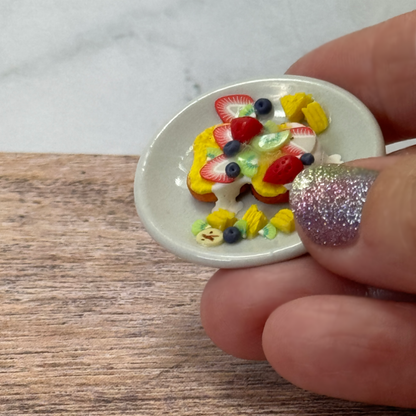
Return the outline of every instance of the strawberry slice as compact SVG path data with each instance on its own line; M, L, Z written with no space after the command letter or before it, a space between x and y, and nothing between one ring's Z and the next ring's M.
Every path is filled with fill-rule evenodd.
M218 183L229 183L233 182L236 178L231 178L227 175L225 170L226 166L230 163L229 159L223 154L218 156L205 164L200 171L201 177L207 180L212 181Z
M299 123L286 123L284 130L290 130L292 136L291 145L294 145L304 151L302 153L312 153L315 146L316 140L316 134L312 128L303 125ZM288 149L282 148L282 151L285 151L285 153L290 154L297 156L295 149Z
M224 124L219 126L214 129L213 133L215 140L222 150L225 145L228 142L233 140L231 133L231 128L229 122L228 124Z
M305 127L305 125L300 123L294 122L289 122L287 123L283 123L285 124L278 126L282 129L280 130L289 130L293 128L301 127ZM284 128L281 127L284 125Z
M225 123L229 123L232 119L237 118L241 109L248 104L253 104L254 100L250 96L246 95L236 94L238 95L231 95L225 96L220 98L215 101L215 108L222 121Z
M305 153L304 149L303 149L294 144L291 143L281 148L281 150L284 154L288 155L292 155L298 157L302 156Z
M314 131L309 127L304 126L302 127L291 128L290 131L292 135L292 143L300 147L307 153L311 153L315 147L316 139L316 135Z
M241 142L242 143L246 143L250 141L254 137L260 133L264 126L256 119L248 116L249 117L242 117L236 118L231 121L231 130L232 138Z
M286 155L276 160L267 170L264 176L263 181L269 183L284 185L292 182L295 178L304 168L303 164L296 156L290 155Z

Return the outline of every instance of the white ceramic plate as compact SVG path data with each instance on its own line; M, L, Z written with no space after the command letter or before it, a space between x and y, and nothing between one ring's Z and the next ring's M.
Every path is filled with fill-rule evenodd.
M190 104L167 124L153 140L146 153L141 157L137 168L134 187L135 201L138 213L149 234L160 244L173 253L189 261L220 268L236 268L254 266L286 260L302 255L306 251L296 232L290 235L279 234L274 240L268 240L259 236L251 240L243 240L236 244L224 244L211 248L204 247L196 243L195 238L190 230L193 222L198 219L205 219L215 204L196 201L191 195L186 185L187 173L192 163L192 145L196 136L208 127L222 123L215 110L214 103L218 97L233 94L247 94L255 100L259 98L269 98L275 106L275 117L284 115L278 101L283 95L305 92L313 95L314 99L320 103L329 116L331 122L329 128L317 137L327 154L339 153L344 161L384 155L385 149L381 131L372 114L359 100L345 90L323 81L304 77L285 76L277 79L265 79L248 81L222 88L201 97ZM249 194L242 197L244 204L244 211L254 202L270 219L282 206L262 204Z

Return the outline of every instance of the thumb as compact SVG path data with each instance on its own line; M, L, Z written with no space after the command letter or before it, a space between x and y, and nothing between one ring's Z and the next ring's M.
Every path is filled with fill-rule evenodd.
M313 167L304 171L295 179L291 193L291 206L294 212L300 236L309 252L319 263L336 274L369 285L394 290L416 293L416 155L410 153L409 155L370 159L366 161L356 161L362 166L330 165Z

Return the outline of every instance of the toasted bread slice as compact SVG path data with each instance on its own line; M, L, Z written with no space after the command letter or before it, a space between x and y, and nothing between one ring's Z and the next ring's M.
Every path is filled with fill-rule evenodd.
M211 193L199 194L197 193L192 189L191 184L191 180L188 174L187 181L187 185L190 192L193 197L198 200L202 202L216 202L217 200L217 198L214 193L210 192Z
M251 186L251 190L254 197L258 200L264 203L269 204L287 203L289 200L289 191L286 191L286 192L273 197L265 197L261 195L257 192L253 186Z

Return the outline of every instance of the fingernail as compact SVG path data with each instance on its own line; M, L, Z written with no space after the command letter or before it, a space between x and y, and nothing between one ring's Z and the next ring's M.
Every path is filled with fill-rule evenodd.
M290 203L296 219L298 223L313 242L320 245L337 246L353 242L357 237L360 224L363 206L366 200L369 189L378 175L377 171L343 165L324 165L306 169L297 176L292 185L290 196Z

